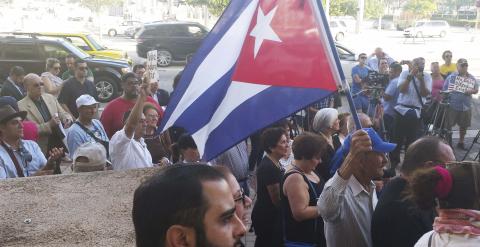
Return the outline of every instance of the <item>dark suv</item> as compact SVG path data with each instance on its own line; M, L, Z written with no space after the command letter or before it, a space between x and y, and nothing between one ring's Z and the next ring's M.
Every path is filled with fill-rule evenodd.
M121 76L130 70L130 66L126 61L109 59L100 59L92 57L86 53L65 40L65 39L37 37L33 35L22 35L8 34L5 36L0 36L0 83L3 82L8 75L10 68L14 66L21 66L25 69L27 73L33 73L40 74L45 72L46 58L56 58L60 60L62 68L62 72L66 70L65 58L67 54L71 54L77 58L85 60L88 66L92 71L94 75L95 85L97 89L99 99L103 102L107 102L119 95L120 88Z
M148 51L157 50L157 60L158 66L167 67L174 61L185 61L197 50L208 31L205 27L200 24L193 22L152 22L154 23L145 24L138 32L135 36L137 43L137 52L138 56L145 58Z

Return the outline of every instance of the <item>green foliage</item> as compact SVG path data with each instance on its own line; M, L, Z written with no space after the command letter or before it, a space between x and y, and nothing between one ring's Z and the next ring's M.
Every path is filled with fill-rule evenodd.
M404 7L404 11L411 13L416 19L430 17L432 13L436 10L437 6L435 2L435 0L409 0L405 6Z
M70 0L70 2L75 3L79 3L80 5L89 9L93 12L95 13L99 13L103 7L112 6L117 5L123 2L123 0Z
M358 1L356 0L330 0L330 16L347 16L345 15L352 16L356 16ZM323 7L325 8L326 4L325 0L322 0Z
M200 6L207 5L208 8L210 13L216 16L220 16L223 12L227 6L229 4L230 0L186 0L186 3L192 6Z
M385 9L384 5L383 0L365 0L365 17L368 18L378 18L383 16Z

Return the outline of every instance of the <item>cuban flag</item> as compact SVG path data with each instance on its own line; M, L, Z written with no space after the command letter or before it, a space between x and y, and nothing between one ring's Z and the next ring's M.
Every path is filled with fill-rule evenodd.
M232 0L215 26L205 39L190 63L186 66L179 84L175 90L162 120L160 132L172 126L184 127L194 139L203 160L210 160L241 141L249 137L253 133L333 93L344 80L335 46L320 2L316 0Z

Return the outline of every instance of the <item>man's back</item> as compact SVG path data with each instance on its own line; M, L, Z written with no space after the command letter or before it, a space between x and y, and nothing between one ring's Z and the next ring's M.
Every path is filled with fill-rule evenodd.
M64 83L61 91L58 97L58 101L62 104L67 105L68 109L74 116L76 119L78 116L78 112L76 106L76 99L80 96L84 94L88 94L97 99L97 92L93 82L89 81L90 80L85 80L83 84L78 81L75 77L71 77Z
M381 246L400 247L413 246L423 234L431 230L435 213L431 211L421 211L415 208L414 204L410 201L403 198L406 185L406 180L399 177L390 181L385 187L383 191L373 215L371 228L372 234L373 246L383 247Z
M8 79L6 79L3 84L3 86L1 89L0 96L10 96L14 97L17 101L21 100L24 96L14 84L13 82L12 82Z

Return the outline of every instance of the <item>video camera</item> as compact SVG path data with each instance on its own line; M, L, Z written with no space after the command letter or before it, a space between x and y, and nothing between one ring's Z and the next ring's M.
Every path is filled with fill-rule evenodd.
M381 88L385 89L389 82L389 75L387 74L382 74L378 72L373 70L369 70L367 75L368 76L364 78L364 82L368 85L366 86L369 87Z

